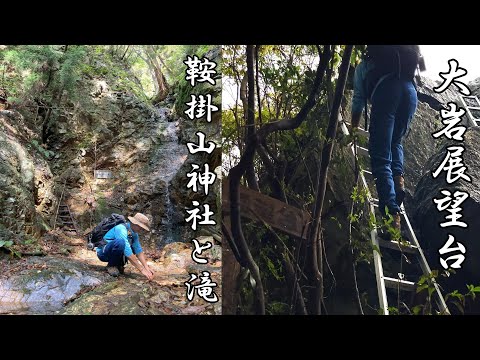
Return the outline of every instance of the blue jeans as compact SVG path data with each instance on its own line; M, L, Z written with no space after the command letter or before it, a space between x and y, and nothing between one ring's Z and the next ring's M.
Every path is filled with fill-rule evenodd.
M98 258L103 262L108 262L107 266L121 266L125 265L124 256L125 244L124 240L116 239L111 241L100 250L97 254Z
M393 176L403 175L403 152L402 139L408 128L416 110L417 102L417 93L412 81L399 80L393 75L383 80L377 87L372 95L371 104L372 102L369 145L372 172L375 180L381 212L385 216L385 205L391 215L401 211L396 199Z

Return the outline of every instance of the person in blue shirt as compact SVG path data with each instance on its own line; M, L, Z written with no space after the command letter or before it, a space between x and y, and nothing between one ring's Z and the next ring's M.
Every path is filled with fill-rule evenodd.
M124 273L124 267L127 259L149 280L153 279L154 273L152 269L148 266L144 253L139 240L139 233L149 232L149 219L141 213L137 213L134 217L127 216L129 221L123 224L119 224L109 230L105 235L103 239L108 243L105 246L97 248L97 257L104 262L108 262L107 267L107 271L110 275L115 277Z
M359 125L361 116L368 99L371 103L371 109L369 133L369 151L373 176L375 180L379 201L379 205L382 215L386 217L385 207L393 217L393 227L401 231L400 207L405 195L403 171L403 153L402 140L408 129L417 107L417 93L412 76L401 75L400 70L383 73L379 72L373 59L364 59L356 68L354 76L354 94L352 102L352 133ZM392 46L387 50L397 52L394 60L401 62L398 47ZM402 64L395 61L395 68L401 69ZM420 60L424 69L423 59L420 54ZM414 49L419 50L418 46L413 45ZM418 68L418 63L414 64Z

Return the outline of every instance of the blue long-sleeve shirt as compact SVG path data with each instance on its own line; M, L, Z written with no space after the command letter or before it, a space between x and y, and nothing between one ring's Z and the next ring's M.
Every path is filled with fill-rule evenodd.
M111 229L105 234L104 239L107 243L111 241L117 239L122 239L125 243L125 247L124 254L127 258L132 255L134 250L136 256L143 251L139 241L139 237L137 233L132 230L129 222L126 223L117 225ZM128 238L128 229L131 232L133 241L131 247ZM97 248L97 253L103 249L101 248ZM133 246L133 251L131 250Z
M364 60L356 67L354 75L354 94L352 100L352 114L362 113L365 107L367 98L371 98L379 84L387 77L391 74L390 73L382 76L375 85L372 92L369 97L367 93L366 84L366 79L368 72L372 70L374 66L373 62Z
M370 68L369 63L363 60L355 69L354 78L354 92L352 100L352 114L362 113L364 109L366 102L367 95L364 83L365 85L366 74Z

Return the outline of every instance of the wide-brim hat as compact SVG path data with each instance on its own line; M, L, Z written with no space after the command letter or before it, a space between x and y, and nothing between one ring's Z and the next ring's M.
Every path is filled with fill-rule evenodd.
M130 222L139 226L148 231L150 231L149 227L150 223L149 219L144 214L140 213L136 213L134 217L127 216Z

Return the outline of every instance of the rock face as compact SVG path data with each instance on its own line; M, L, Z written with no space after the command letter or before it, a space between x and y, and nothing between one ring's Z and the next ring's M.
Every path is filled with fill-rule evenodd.
M417 94L419 102L426 103L433 109L438 111L440 108L449 102L458 102L459 100L455 92L450 88L440 94L435 92L433 89L439 86L438 84L432 80L428 78L422 77L421 84L417 84Z
M472 284L477 286L480 281L480 269L477 259L480 254L480 244L477 240L480 226L476 216L480 209L480 193L478 189L478 183L480 179L480 159L479 152L480 128L469 127L464 136L465 141L461 144L465 149L462 155L463 163L467 168L466 173L471 177L472 183L461 179L451 184L447 184L444 171L435 180L430 173L436 170L445 157L447 152L446 147L452 145L460 145L440 139L435 140L434 153L424 165L422 177L417 186L412 204L412 219L417 230L417 235L427 256L432 269L443 269L440 264L440 255L438 251L446 242L449 234L455 236L455 240L463 244L466 249L465 259L461 269L447 278L442 277L440 281L446 292L457 290L462 293L466 293L466 284ZM439 199L445 197L440 193L444 189L453 193L457 191L467 192L470 196L460 205L462 218L459 220L468 224L468 228L462 228L455 226L441 227L440 223L446 222L445 216L450 214L446 211L439 212L433 200L435 198ZM478 95L480 87L480 78L468 84L473 95ZM471 312L479 313L478 304L467 310ZM462 123L468 126L465 115Z
M184 218L173 219L170 198L169 183L186 159L187 151L185 144L179 144L180 120L172 110L173 102L164 101L162 106L153 107L129 94L110 90L110 86L104 80L84 79L79 84L77 91L79 95L76 104L66 101L62 106L69 110L68 115L52 115L45 131L45 144L39 145L42 130L34 120L35 115L26 108L22 109L23 116L13 111L2 111L0 125L6 129L0 132L0 141L3 146L0 161L2 169L0 177L1 204L6 211L0 222L5 224L0 230L8 231L11 236L25 231L30 223L41 224L38 214L42 214L44 219L52 228L55 224L55 217L58 201L63 192L62 202L68 204L78 229L82 232L107 215L114 212L132 216L137 212L145 213L152 221L152 228L165 234L165 223L175 227ZM112 171L113 177L109 179L93 179L93 168ZM85 199L92 195L95 200L92 213Z
M25 236L41 232L44 228L44 221L43 217L47 217L51 212L55 197L52 192L53 179L49 166L44 156L46 152L44 148L40 147L34 135L26 126L22 115L15 111L0 111L0 206L1 210L0 223L0 239L17 240L23 240Z
M48 257L43 258L32 258L29 262L29 268L5 279L0 279L0 313L54 314L63 308L64 304L72 300L81 292L111 280L104 272L95 271L86 265L78 261Z
M414 201L416 205L414 218L421 244L429 259L429 263L432 268L441 269L439 261L440 257L438 251L444 244L448 238L448 234L454 235L456 240L462 243L466 249L466 254L462 269L452 276L445 282L448 291L458 290L465 293L465 284L472 284L477 285L480 281L480 265L478 261L480 254L480 244L478 237L480 226L477 216L480 212L480 191L478 185L480 181L480 128L469 128L465 134L463 143L465 150L462 155L463 163L467 168L465 173L472 178L471 182L460 179L452 184L447 184L444 171L435 179L430 175L430 171L436 170L447 154L446 146L453 144L445 144L429 161L426 166L429 172L424 175L418 185L415 194ZM449 190L452 194L456 191L468 192L469 196L460 206L462 218L458 220L468 224L468 228L462 228L455 226L442 228L439 223L446 222L445 216L450 214L446 211L439 212L432 198L440 199L444 197L439 191L443 189Z

